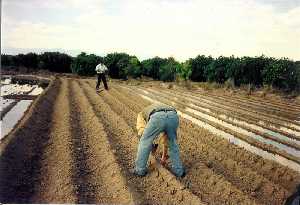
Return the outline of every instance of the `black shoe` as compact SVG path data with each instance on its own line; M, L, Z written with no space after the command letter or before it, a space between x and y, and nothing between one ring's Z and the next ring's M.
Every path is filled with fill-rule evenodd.
M146 172L142 175L138 174L134 168L132 169L129 170L129 171L132 175L140 177L143 177L147 175L147 172Z
M184 171L181 176L179 176L177 177L184 178L186 175L186 171Z

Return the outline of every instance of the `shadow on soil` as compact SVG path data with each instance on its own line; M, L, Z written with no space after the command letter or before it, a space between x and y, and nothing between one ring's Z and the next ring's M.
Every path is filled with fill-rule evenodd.
M55 101L59 87L59 82L55 82L46 95L39 101L31 114L32 115L23 126L22 129L18 129L13 135L7 137L8 143L4 149L1 144L0 149L3 149L0 159L0 203L30 203L31 199L35 192L36 186L40 181L40 177L42 154L45 146L47 146L50 135L51 123L51 115L53 112L53 102Z
M299 184L296 189L296 192L294 194L287 198L285 205L299 205L300 203L300 184Z
M71 141L72 147L72 157L74 162L74 166L72 168L72 180L74 184L77 197L77 203L83 203L87 204L92 203L96 203L95 194L95 188L89 182L89 176L90 170L87 164L87 160L88 158L87 154L88 146L84 143L85 139L83 138L85 135L82 130L80 126L80 119L79 112L77 112L78 109L75 104L75 99L72 97L75 95L72 91L70 81L68 83L68 88L71 92L69 103L70 111L73 112L73 118L70 118L71 131L72 137Z

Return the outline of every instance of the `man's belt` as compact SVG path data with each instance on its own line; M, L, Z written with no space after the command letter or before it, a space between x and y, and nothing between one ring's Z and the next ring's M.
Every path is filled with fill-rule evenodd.
M150 116L155 113L158 112L165 111L163 112L173 111L177 113L176 109L174 108L159 108L152 110L153 111L149 114L149 118L150 120Z

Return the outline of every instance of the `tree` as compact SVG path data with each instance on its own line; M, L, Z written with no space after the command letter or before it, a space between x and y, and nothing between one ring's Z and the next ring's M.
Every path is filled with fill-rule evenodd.
M21 65L28 68L33 68L37 69L38 68L39 56L37 54L33 53L29 53L24 55L23 54L19 54L18 56L20 60L20 65Z
M300 61L296 61L295 64L296 69L297 83L296 89L299 93L300 91Z
M71 69L72 57L66 54L61 53L57 52L46 52L40 55L38 65L40 69L46 69L53 72L66 73L72 72L71 71Z
M127 73L126 69L128 66L130 62L131 56L125 53L110 53L112 54L107 54L104 58L104 62L105 64L108 68L110 77L120 79L127 79Z
M211 82L224 83L227 79L227 75L226 77L227 70L231 64L234 58L235 57L228 58L230 57L226 57L220 56L220 57L216 59L210 64L206 67L205 66L204 75L207 81Z
M286 58L281 58L283 59L274 59L264 68L263 73L263 80L265 84L284 89L288 90L292 90L296 88L297 86L298 81L298 77L297 64L294 62Z
M92 76L96 74L95 68L100 62L103 63L103 58L94 54L87 55L85 52L83 52L74 58L72 63L71 65L71 69L73 73L77 73L79 75Z
M203 55L199 55L195 58L191 58L186 62L190 68L191 70L191 80L193 81L202 82L207 80L205 74L204 76L204 72L207 68L214 60L211 56L207 57Z
M142 66L142 74L146 76L150 77L156 80L158 80L160 79L159 72L160 68L166 64L167 63L167 59L162 58L158 57L153 57L155 58L148 59L141 62Z
M11 55L1 54L1 66L12 66L13 64L12 60L12 56Z
M129 63L125 69L126 71L126 75L131 77L136 78L141 77L142 72L141 68L141 64L137 57L136 58L135 56L130 58Z
M176 73L179 72L181 66L182 65L173 58L171 56L169 59L168 57L166 64L160 67L159 72L159 76L160 80L164 81L174 81L176 76Z
M192 67L189 61L184 62L186 63L182 63L178 70L178 75L179 73L180 78L186 81L190 79L192 74Z

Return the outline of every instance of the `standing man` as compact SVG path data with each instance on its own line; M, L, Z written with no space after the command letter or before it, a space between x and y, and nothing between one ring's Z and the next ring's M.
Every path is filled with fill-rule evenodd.
M143 109L139 115L142 116L146 123L145 127L137 126L138 134L141 135L140 141L138 147L137 156L135 165L135 169L133 171L134 174L140 176L145 176L147 173L147 163L152 147L153 141L158 137L160 133L164 133L168 142L169 155L171 162L171 169L174 174L179 177L185 177L185 172L180 157L179 148L176 141L177 137L177 130L179 123L179 119L175 108L161 103L155 103ZM165 156L162 156L163 161ZM162 154L166 156L166 153Z
M108 69L104 64L100 62L96 67L95 71L97 72L97 82L96 89L98 92L101 80L103 81L104 87L107 91L108 89L107 83L106 79L105 72L109 70Z

